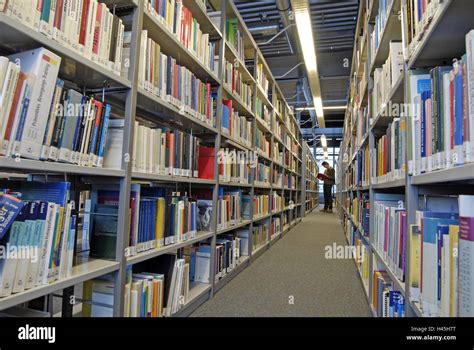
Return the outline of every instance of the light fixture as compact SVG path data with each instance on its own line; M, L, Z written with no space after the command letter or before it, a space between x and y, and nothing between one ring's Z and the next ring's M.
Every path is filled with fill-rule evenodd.
M325 135L322 135L321 138L321 143L323 147L323 148L327 148L327 140Z
M322 110L343 110L347 109L347 106L327 106L322 108L324 109ZM294 110L299 111L305 111L316 110L316 108L314 107L298 107Z
M326 151L324 151L324 159L326 159L327 161L328 157L328 152Z
M313 35L313 31L311 23L309 0L291 0L291 4L294 14L294 20L296 25L304 60L307 72L308 80L313 97L314 109L316 111L319 127L325 128L324 112L322 104L320 83Z

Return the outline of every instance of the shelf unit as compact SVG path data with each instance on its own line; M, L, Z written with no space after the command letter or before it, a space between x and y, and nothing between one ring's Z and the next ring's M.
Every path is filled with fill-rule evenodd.
M407 103L409 87L408 76L409 69L432 67L445 64L453 58L460 58L465 52L465 36L474 26L474 19L466 13L473 4L467 0L451 0L431 2L432 10L424 22L423 33L417 37L408 45L404 36L407 14L407 0L394 0L390 1L385 25L374 57L371 56L369 31L374 28L374 23L379 7L379 0L366 0L360 2L351 74L349 101L346 113L336 181L337 186L336 197L342 226L356 231L355 236L364 241L369 253L369 281L362 281L373 316L376 316L372 301L372 273L377 267L386 270L396 289L405 297L405 316L420 318L423 314L419 304L412 301L410 287L396 277L390 266L374 246L374 204L376 195L389 193L403 195L406 208L406 225L405 229L408 235L410 225L415 223L415 211L423 208L420 199L425 199L430 196L454 195L473 192L466 185L474 183L474 166L471 162L458 167L430 172L414 176L403 170L384 179L375 179L370 172L368 183L354 182L354 177L361 152L368 143L370 151L369 161L372 165L377 156L375 149L377 138L382 135L393 118L385 116L387 105L382 105L380 110L373 110L374 80L374 70L382 66L389 56L390 40L403 41L404 58L402 75L392 84L386 103ZM368 193L370 201L370 218L368 238L361 230L361 226L352 216L351 203L354 198L361 198ZM368 113L365 121L366 133L357 134L358 122L355 112L367 108ZM409 243L406 242L405 281L410 281L410 270ZM401 169L408 169L407 158L407 147L405 147L405 163ZM352 244L347 237L348 244Z
M165 26L146 10L146 0L122 0L118 2L105 1L106 5L115 6L131 32L129 77L117 76L72 50L0 12L0 42L14 44L0 44L0 48L8 53L17 50L43 46L63 57L59 76L63 79L72 81L86 90L105 92L107 102L122 111L125 122L123 144L123 153L133 154L133 138L136 115L156 124L168 125L183 131L188 131L213 143L217 152L222 145L248 151L255 151L255 132L250 146L222 134L219 114L216 128L179 109L166 100L143 89L138 85L141 29L147 29L150 37L161 45L163 51L170 54L202 80L213 84L217 91L217 111L221 111L223 98L233 100L238 111L252 121L252 129L262 128L269 138L272 152L274 144L288 157L291 167L276 161L271 157L260 157L271 169L271 179L276 168L281 171L282 180L287 176L292 177L291 189L285 189L284 182L279 186L259 186L254 183L255 171L251 171L249 184L220 182L216 163L214 180L134 172L130 162L123 161L121 170L82 167L68 164L35 161L23 159L19 162L14 159L0 157L2 173L23 174L29 179L41 174L44 178L74 179L74 183L84 183L96 186L115 184L119 190L119 202L117 240L114 260L91 259L87 260L76 259L72 277L0 299L0 310L62 290L73 293L73 287L79 283L109 274L114 278L114 298L113 315L117 317L123 316L124 292L127 267L168 253L179 252L183 247L209 240L212 247L211 266L214 266L216 240L219 235L239 228L248 227L251 234L255 223L265 220L280 220L280 229L264 244L253 252L250 245L248 257L242 257L240 263L230 274L217 282L212 270L209 284L196 283L191 285L188 302L173 316L187 316L216 292L261 254L299 222L305 214L305 205L300 205L305 196L305 150L299 125L250 33L233 2L225 0L209 1L216 11L220 11L220 25L216 25L214 14L208 14L195 0L182 0L205 31L216 43L216 54L219 58L217 73L212 72L205 66L171 34ZM256 192L270 194L274 191L295 204L289 208L282 208L262 217L244 221L217 231L217 210L213 211L211 232L198 232L195 237L182 242L131 255L127 254L130 226L129 205L131 184L135 182L149 184L186 185L196 187L205 187L212 190L213 208L217 208L218 193L219 187L237 187L248 191L253 196ZM251 109L223 83L224 58L236 60L246 82L251 85L253 92L253 105ZM226 39L225 21L229 18L236 18L244 40L244 60ZM256 99L258 95L269 108L272 123L264 126L256 117ZM255 67L262 62L270 81L270 92L268 97L258 85ZM62 316L72 316L72 307L63 307ZM278 122L282 131L277 135L273 135Z

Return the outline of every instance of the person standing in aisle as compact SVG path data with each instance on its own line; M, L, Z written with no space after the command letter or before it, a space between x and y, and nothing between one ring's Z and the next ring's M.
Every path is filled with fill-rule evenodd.
M326 169L324 173L325 176L323 181L324 199L324 209L320 210L322 212L332 213L332 188L335 183L335 170L334 168L330 166L328 162L324 161L321 165Z

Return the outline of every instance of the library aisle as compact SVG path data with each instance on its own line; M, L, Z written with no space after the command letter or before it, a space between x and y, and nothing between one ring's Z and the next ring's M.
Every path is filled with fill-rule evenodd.
M315 210L271 248L238 275L224 288L194 312L192 317L301 317L366 317L371 316L366 297L353 259L325 259L325 246L347 245L337 214L320 213ZM294 304L290 304L290 297L294 297Z

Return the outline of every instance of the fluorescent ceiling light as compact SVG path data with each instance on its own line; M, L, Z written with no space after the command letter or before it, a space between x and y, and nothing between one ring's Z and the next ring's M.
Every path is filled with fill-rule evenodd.
M299 39L307 72L308 80L313 98L314 108L317 116L319 127L324 128L325 126L324 113L321 97L321 91L318 71L315 47L314 44L313 31L311 23L309 0L291 0L291 4L294 14L294 20L296 24Z
M327 106L322 108L324 109L322 110L343 110L347 109L347 106ZM294 110L299 111L305 111L316 110L316 108L314 107L298 107Z
M327 161L328 157L328 153L326 150L324 153L324 157Z
M327 148L327 140L325 135L322 135L321 138L321 143L323 147L323 148Z

